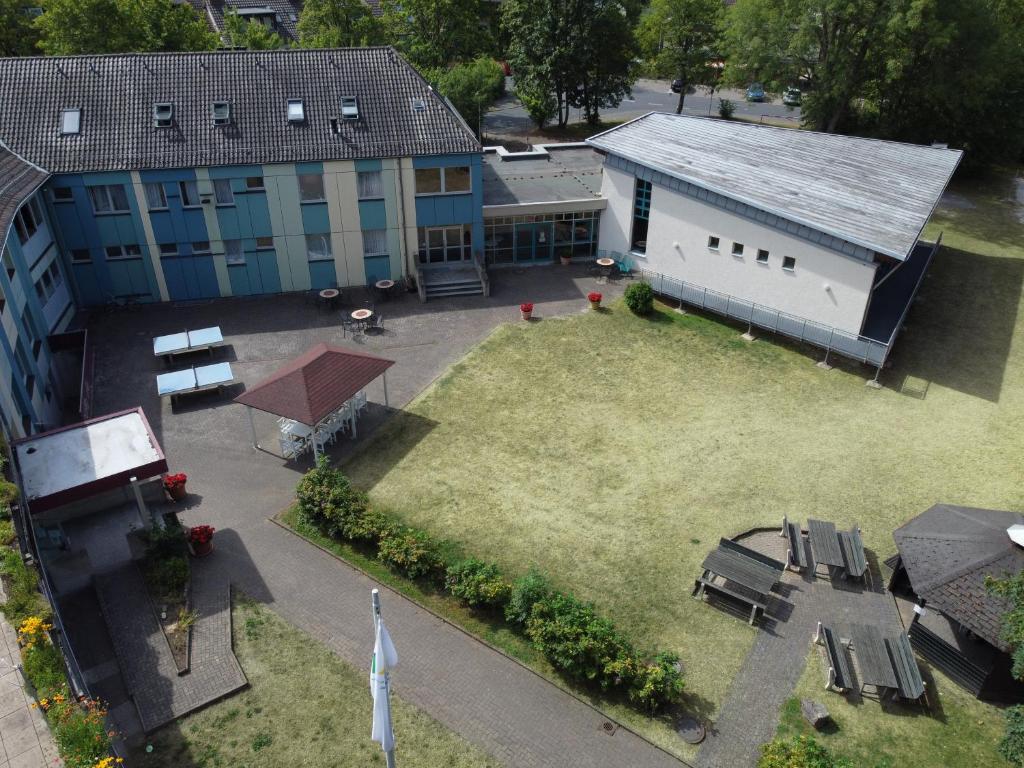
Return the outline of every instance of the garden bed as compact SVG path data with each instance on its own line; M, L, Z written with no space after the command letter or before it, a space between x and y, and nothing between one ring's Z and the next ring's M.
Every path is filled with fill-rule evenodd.
M137 562L143 577L152 609L169 647L179 675L187 673L190 667L191 635L197 615L191 607L191 572L187 545L184 532L174 516L170 516L173 520L162 530L156 529L135 534L145 545L145 555L143 560Z

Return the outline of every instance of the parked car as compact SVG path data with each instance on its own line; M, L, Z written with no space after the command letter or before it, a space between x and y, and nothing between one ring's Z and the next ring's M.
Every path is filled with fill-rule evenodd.
M789 87L784 92L782 100L784 105L796 107L801 105L802 101L802 93L800 89L795 87Z
M671 84L671 91L674 93L680 93L684 82L680 79L674 79ZM687 94L694 94L696 90L695 86L689 85L686 90Z
M764 102L766 97L762 84L758 83L751 83L746 90L746 100L750 102Z

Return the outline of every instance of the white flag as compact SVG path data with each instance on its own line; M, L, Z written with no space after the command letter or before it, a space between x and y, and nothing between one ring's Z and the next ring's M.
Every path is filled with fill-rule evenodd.
M397 652L381 619L377 624L373 657L371 662L370 679L370 686L373 699L373 719L371 739L380 743L384 752L394 749L394 737L391 719L387 674L398 662Z

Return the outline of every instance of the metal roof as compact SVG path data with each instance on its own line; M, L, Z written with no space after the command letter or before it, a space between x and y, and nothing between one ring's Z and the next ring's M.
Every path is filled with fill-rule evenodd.
M1002 617L1009 605L1006 601L988 591L985 586L985 576L1001 577L1024 569L1024 549L1013 542L1006 531L1010 526L1024 522L1024 517L1014 512L936 504L895 531L893 536L914 592L943 613L969 629L995 647L1005 652L1009 648L1001 635Z
M311 426L315 426L392 366L395 362L365 353L352 351L320 343L290 362L266 379L235 398L236 402Z
M0 142L0 234L5 242L15 215L21 206L46 180L50 176L47 172L12 152Z
M481 146L463 120L392 47L371 47L354 49L239 51L0 59L0 139L13 151L53 173L299 162L481 152ZM59 130L60 111L66 108L81 108L81 134L62 137ZM174 104L173 126L167 128L153 127L153 107L160 101ZM331 119L341 117L341 97L356 96L359 107L358 120L337 120L337 132L332 130ZM210 115L213 101L231 102L231 124L215 127ZM289 124L286 112L288 99L303 99L307 118L303 124ZM423 99L427 109L413 111L412 99Z
M587 139L592 146L791 221L901 260L909 254L963 155L956 150L683 115L652 113Z

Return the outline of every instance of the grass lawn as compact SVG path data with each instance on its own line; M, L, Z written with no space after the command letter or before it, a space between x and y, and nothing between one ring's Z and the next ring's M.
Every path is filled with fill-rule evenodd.
M169 768L230 766L271 767L299 765L315 768L353 768L384 764L383 752L369 737L372 717L367 672L344 664L324 646L282 620L276 614L254 602L236 597L233 608L234 649L251 686L247 690L176 722L152 736L153 751L148 754L141 749L129 760L133 766ZM484 766L496 768L499 764L414 707L393 696L393 717L398 744L396 757L403 766L461 768Z
M675 650L682 655L692 710L712 718L755 635L752 628L688 597L702 559L720 537L790 518L825 517L844 527L861 524L871 559L878 562L894 552L891 530L937 501L997 508L1024 507L1018 463L1024 452L1024 314L1019 312L1024 271L1024 229L1007 180L959 188L955 206L941 209L931 231L944 230L944 243L901 340L880 392L863 386L871 371L853 364L825 372L813 365L816 356L769 339L745 343L738 329L716 319L661 309L650 319L635 318L623 308L500 328L390 422L343 468L377 503L517 575L535 563L561 586L595 602L639 643ZM683 755L691 754L666 727L647 733Z
M882 703L873 698L846 697L823 691L825 672L820 652L812 648L806 669L791 700L784 706L778 735L786 738L814 731L801 715L799 699L809 698L825 704L835 723L815 737L830 749L851 759L854 765L866 768L931 768L935 766L971 766L975 768L1009 768L994 747L1002 734L1003 719L998 709L980 704L965 691L922 662L922 674L928 683L931 710L925 713L917 704L907 706L886 701ZM938 690L938 697L932 694L931 689Z

